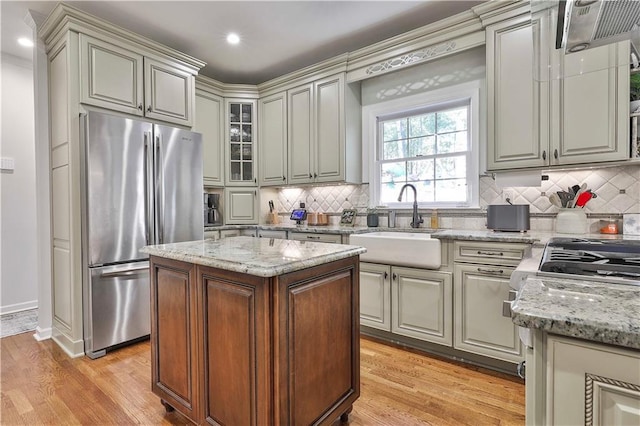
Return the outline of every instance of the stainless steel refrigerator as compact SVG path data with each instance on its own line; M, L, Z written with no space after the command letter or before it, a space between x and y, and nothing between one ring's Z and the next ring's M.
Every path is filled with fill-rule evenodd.
M91 111L83 116L82 125L84 166L82 170L83 194L82 198L84 212L82 220L84 274L83 279L83 303L85 352L91 359L104 355L108 348L149 335L150 331L150 290L148 256L138 250L146 245L203 239L202 195L203 191L202 148L201 134L142 121Z

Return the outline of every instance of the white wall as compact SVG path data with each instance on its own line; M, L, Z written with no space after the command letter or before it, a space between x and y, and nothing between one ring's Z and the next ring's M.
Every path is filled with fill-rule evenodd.
M0 156L15 159L15 168L13 172L2 171L0 177L0 314L38 307L36 224L36 206L33 75L31 63L10 55L2 54L0 71L1 79L1 125Z

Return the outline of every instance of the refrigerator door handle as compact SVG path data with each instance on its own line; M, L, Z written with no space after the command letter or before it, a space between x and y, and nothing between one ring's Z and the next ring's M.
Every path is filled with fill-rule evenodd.
M162 143L160 135L156 134L155 138L156 142L156 176L157 180L156 203L158 234L158 244L164 244L164 202L165 204L164 194L165 190L164 185L164 175L163 171L164 163L164 155L162 147Z
M144 132L144 177L145 181L144 183L145 199L146 243L149 246L152 242L152 231L151 226L153 223L153 201L152 192L150 189L151 182L153 181L151 173L153 161L153 152L150 146L150 132Z
M101 273L100 276L102 278L112 277L127 276L138 275L142 271L149 271L149 266L143 266L145 267L129 268Z

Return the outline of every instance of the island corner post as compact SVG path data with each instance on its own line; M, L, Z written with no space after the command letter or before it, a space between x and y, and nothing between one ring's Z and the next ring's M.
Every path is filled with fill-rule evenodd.
M175 409L197 424L256 425L287 425L332 424L339 416L345 421L360 393L359 324L359 259L358 255L274 276L263 277L151 255L150 259L151 279L151 312L152 390L169 411Z

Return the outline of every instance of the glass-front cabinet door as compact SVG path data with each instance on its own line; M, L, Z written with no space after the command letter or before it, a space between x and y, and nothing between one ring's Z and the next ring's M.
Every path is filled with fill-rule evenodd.
M228 116L226 137L228 142L227 157L226 184L233 186L253 186L257 185L256 157L257 151L257 132L256 101L252 100L226 99Z

